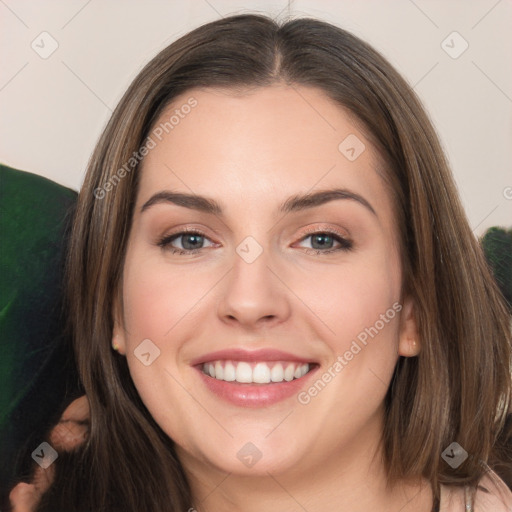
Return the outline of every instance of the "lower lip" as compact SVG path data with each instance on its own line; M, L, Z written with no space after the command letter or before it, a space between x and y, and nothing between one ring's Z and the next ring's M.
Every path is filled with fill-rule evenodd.
M262 407L271 405L287 399L299 393L306 385L310 378L317 371L318 365L309 371L304 377L290 381L284 381L279 383L257 384L239 383L235 381L229 382L213 378L203 372L201 368L197 367L196 368L208 389L217 396L224 400L241 407Z

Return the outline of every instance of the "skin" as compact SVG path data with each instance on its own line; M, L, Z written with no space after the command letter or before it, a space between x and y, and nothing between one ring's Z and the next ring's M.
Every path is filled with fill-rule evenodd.
M390 194L382 178L383 162L355 120L317 89L277 85L238 93L213 89L188 91L164 112L157 125L193 96L198 104L145 156L123 272L122 302L114 307L114 345L125 355L136 387L155 420L173 440L196 497L190 509L205 512L278 510L283 512L341 510L356 512L371 510L430 512L433 497L427 481L412 478L392 488L387 488L379 439L383 428L383 402L398 356L415 357L420 349L412 300L401 295L402 282L396 224ZM318 362L320 367L306 389L344 355L358 335L372 325L397 302L404 307L306 406L294 397L264 408L241 408L224 401L207 390L190 361L209 352L230 348L277 348ZM353 200L335 200L304 211L278 215L277 207L290 196L332 188L345 188L363 197L375 212ZM208 196L222 205L223 215L207 214L169 203L157 203L142 212L142 206L155 194L164 190ZM352 248L318 255L306 228L322 233L336 231L353 243ZM198 254L172 254L171 248L182 248L191 239L180 236L164 249L157 244L164 237L182 232L184 228L198 229L206 234ZM355 134L367 147L355 161L349 161L337 148L349 134ZM235 249L249 235L264 249L261 255L249 265ZM151 339L161 354L147 367L133 353L143 339ZM250 468L242 464L236 453L249 441L261 452L261 459ZM318 251L340 247L335 239L329 247Z
M381 177L383 165L378 154L352 117L317 89L277 85L238 93L212 89L187 91L161 116L162 123L192 95L199 104L172 129L145 158L124 267L122 302L114 309L116 342L127 359L132 377L147 408L165 432L176 442L177 452L191 482L196 501L191 505L201 512L237 510L317 511L336 508L355 512L373 509L430 511L433 497L426 481L407 481L392 489L386 487L379 439L383 426L383 402L398 356L415 357L420 350L414 316L414 304L401 294L402 282L396 224L390 193ZM190 361L209 352L229 348L276 348L320 362L320 376L366 327L372 326L396 301L404 307L308 405L299 404L295 397L264 408L244 408L227 403L207 390ZM354 200L335 200L301 212L277 214L277 207L290 196L331 188L344 188L363 196L376 213ZM208 196L222 205L223 215L213 215L169 203L157 203L141 212L142 206L155 194L164 190ZM322 233L337 230L354 244L351 250L318 255L312 248L313 238L303 231L308 227ZM198 229L206 234L198 254L172 254L171 248L183 248L191 237L179 237L162 249L157 241L185 229ZM352 163L338 149L339 143L353 133L366 145L366 150ZM149 366L142 365L133 352L143 339L149 339L160 349L160 356ZM263 248L263 253L250 265L236 253L236 247L249 235ZM253 467L245 467L236 454L249 441L263 454Z

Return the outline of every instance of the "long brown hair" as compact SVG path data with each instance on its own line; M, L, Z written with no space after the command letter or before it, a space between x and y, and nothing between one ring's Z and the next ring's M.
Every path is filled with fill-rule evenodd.
M352 34L322 21L305 18L279 24L265 16L237 14L199 27L164 49L139 73L117 106L92 155L78 202L67 266L68 300L76 353L81 378L91 405L91 436L79 451L59 459L56 482L41 507L67 510L184 511L193 505L190 488L171 441L160 429L142 403L130 377L125 358L112 352L113 306L119 294L124 259L140 174L140 162L130 160L141 149L164 108L177 96L196 87L244 88L282 83L318 88L359 120L386 163L385 176L392 192L401 244L404 292L414 297L422 348L419 357L399 359L386 399L383 445L389 484L413 475L427 477L437 495L439 483L459 485L476 483L485 472L484 463L501 472L507 462L505 420L511 412L511 348L509 315L461 207L450 171L433 128L418 98L400 75L378 52ZM455 441L469 453L468 459L455 470L440 457L444 449Z

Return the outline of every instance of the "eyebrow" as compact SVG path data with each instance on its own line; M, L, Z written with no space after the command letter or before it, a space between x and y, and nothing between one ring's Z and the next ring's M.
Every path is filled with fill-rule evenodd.
M362 196L349 190L337 188L335 189L322 190L312 193L292 196L280 205L278 212L285 213L298 212L313 208L335 200L351 200L357 202L363 206L376 216L378 216L371 204ZM141 214L152 206L156 204L168 203L210 214L221 216L223 215L222 208L218 202L210 198L194 194L189 194L164 190L153 195L141 208Z

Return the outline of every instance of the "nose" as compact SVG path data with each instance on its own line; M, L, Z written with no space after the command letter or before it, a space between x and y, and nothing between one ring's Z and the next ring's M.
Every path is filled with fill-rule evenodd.
M279 265L271 261L268 251L264 250L254 261L247 260L238 254L234 254L233 267L224 280L220 300L218 304L218 316L224 323L237 324L247 329L257 329L261 327L268 327L282 323L289 317L291 311L290 298L290 292L284 283L285 279L280 274Z

